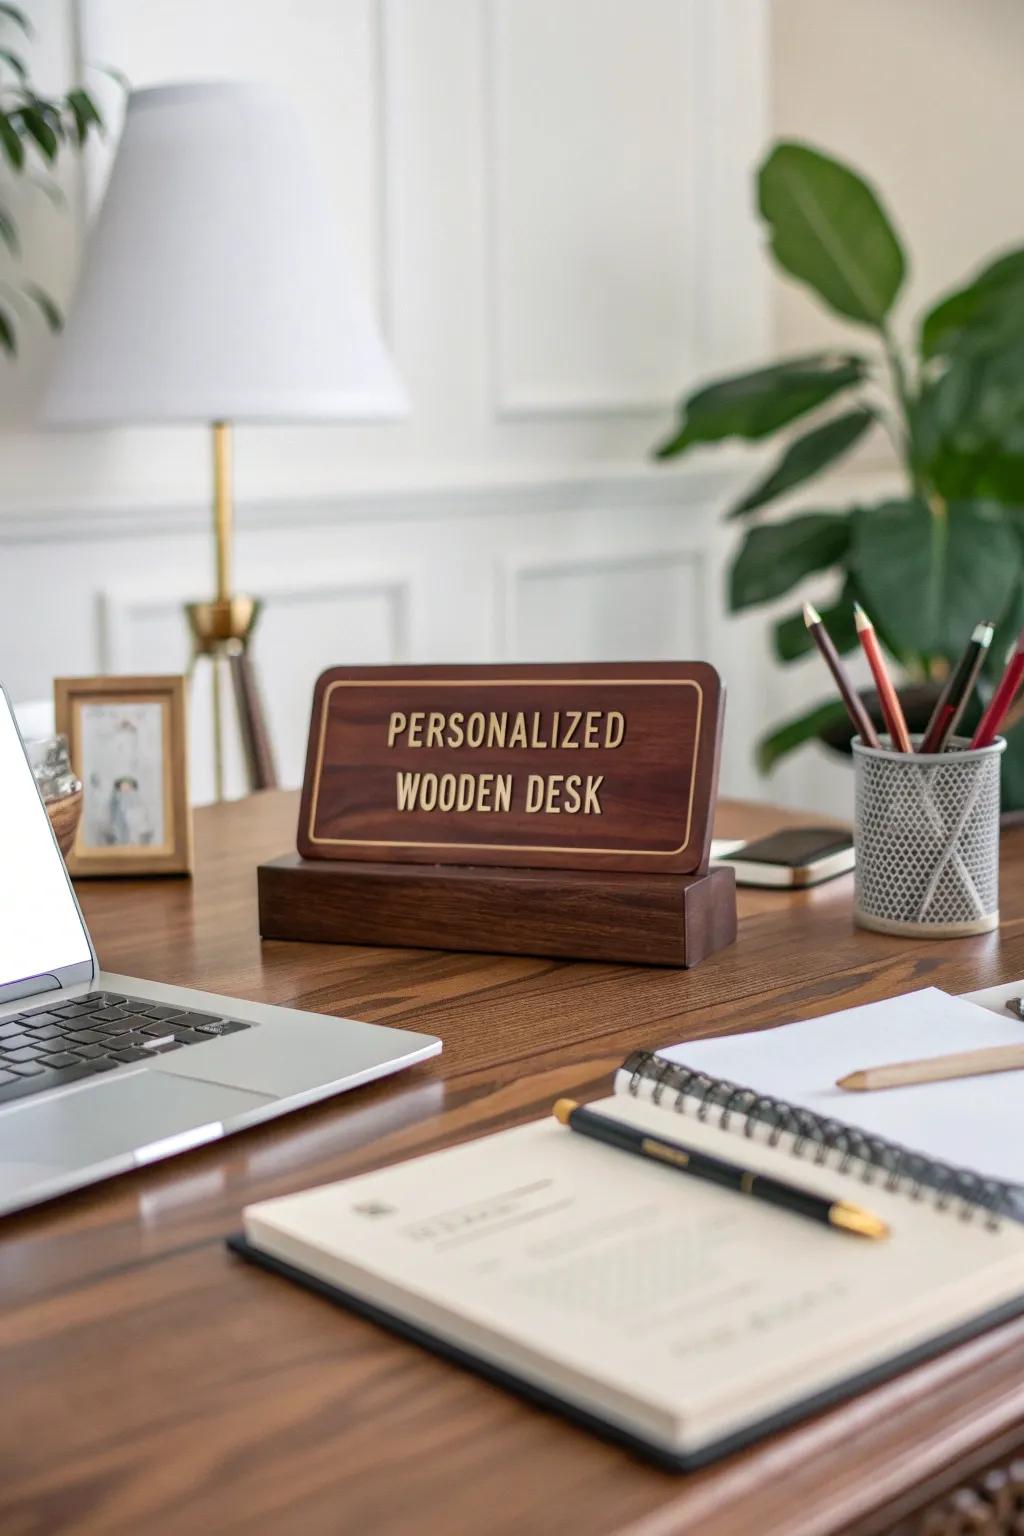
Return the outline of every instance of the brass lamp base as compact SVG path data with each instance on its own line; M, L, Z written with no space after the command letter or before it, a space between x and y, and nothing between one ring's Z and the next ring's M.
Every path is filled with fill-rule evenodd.
M208 658L212 671L214 749L214 790L217 801L225 798L225 775L223 710L227 691L233 693L248 790L253 791L277 787L276 767L252 660L247 649L261 607L256 599L239 595L229 598L186 605L185 611L192 638L192 658L188 674L192 678L201 659Z
M244 595L234 595L227 598L204 602L197 602L186 605L186 612L196 654L211 654L219 647L227 642L236 641L244 650L258 617L261 605L258 600Z
M277 779L272 748L248 646L261 606L255 598L231 593L233 506L231 486L231 434L228 422L214 421L212 431L214 490L213 500L217 598L187 605L185 611L192 638L192 657L189 670L191 680L200 661L208 660L212 669L215 799L225 799L224 721L223 710L228 691L233 692L248 787L250 791L276 787Z

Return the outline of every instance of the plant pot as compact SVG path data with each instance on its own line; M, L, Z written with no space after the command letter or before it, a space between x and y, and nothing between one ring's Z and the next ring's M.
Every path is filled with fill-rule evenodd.
M910 735L923 735L943 686L939 682L902 685L897 691ZM854 733L852 723L846 718L822 732L819 739L830 749L847 757L851 756L851 743ZM875 689L866 689L858 693L880 735L886 733L887 729ZM965 716L964 726L968 732L972 729L978 710L973 713L969 710Z

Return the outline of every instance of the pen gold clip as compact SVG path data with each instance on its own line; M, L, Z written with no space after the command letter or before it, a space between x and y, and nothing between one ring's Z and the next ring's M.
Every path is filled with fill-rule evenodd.
M664 1164L677 1170L851 1234L874 1239L885 1238L890 1231L886 1223L875 1214L850 1201L830 1199L811 1191L664 1137L656 1136L568 1099L559 1099L553 1107L555 1118L570 1129L615 1148Z

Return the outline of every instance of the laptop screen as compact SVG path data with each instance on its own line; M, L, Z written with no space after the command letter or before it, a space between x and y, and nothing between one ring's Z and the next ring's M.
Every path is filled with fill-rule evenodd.
M37 791L7 699L0 690L0 986L91 959L88 940L62 859L50 833L48 818Z

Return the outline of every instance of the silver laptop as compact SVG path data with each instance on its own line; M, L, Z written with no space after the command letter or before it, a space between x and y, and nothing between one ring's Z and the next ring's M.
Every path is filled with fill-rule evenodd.
M6 694L0 688L0 1214L17 1209L227 1135L424 1060L441 1051L441 1041L427 1035L240 1000L102 972L29 767Z

